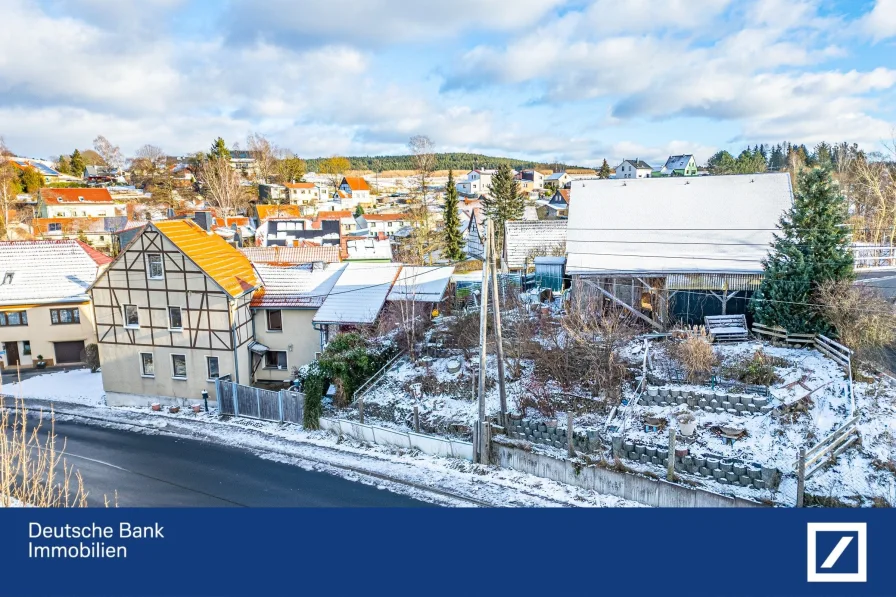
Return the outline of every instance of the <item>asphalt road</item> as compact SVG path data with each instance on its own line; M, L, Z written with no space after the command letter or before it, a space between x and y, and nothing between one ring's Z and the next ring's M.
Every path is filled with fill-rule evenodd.
M432 505L408 497L325 473L263 459L250 452L234 447L179 438L122 431L56 420L57 447L64 438L66 460L77 467L83 477L90 505L103 506L103 495L112 496L117 490L119 507L414 507Z

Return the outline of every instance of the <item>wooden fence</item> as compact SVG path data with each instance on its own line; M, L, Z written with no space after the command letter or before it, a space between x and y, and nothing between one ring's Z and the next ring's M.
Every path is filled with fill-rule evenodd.
M810 449L805 452L805 456L802 460L802 468L799 460L793 466L804 481L826 464L859 440L858 431L859 415L854 415L849 420Z
M217 379L216 386L219 413L241 417L246 417L279 422L303 423L304 395L298 392L283 390L277 391L242 385L231 381Z

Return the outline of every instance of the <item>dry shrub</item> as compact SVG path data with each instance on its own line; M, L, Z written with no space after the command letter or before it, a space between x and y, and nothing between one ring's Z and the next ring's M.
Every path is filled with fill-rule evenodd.
M87 507L87 496L80 474L63 459L63 450L57 450L53 417L50 413L50 431L44 440L38 435L44 421L28 426L23 403L17 400L14 406L14 416L9 413L0 396L0 506L7 507L16 502L36 507Z
M521 415L525 417L529 408L533 409L541 415L548 418L552 418L556 417L557 409L557 405L551 392L545 383L537 379L533 378L526 383L526 391L517 396L517 410Z
M480 315L478 311L476 312L462 313L455 316L447 322L446 328L446 332L443 337L445 346L449 348L455 348L463 350L465 357L469 358L472 350L479 347L480 323Z
M465 261L461 262L455 265L455 273L467 273L477 271L482 271L483 267L483 261L475 259Z
M763 350L759 349L750 357L742 357L731 364L724 367L722 372L726 377L749 384L769 386L782 381L776 372L776 367L788 364L784 359L766 354Z
M686 372L688 381L693 383L705 381L718 363L718 359L714 352L705 328L701 326L684 331L685 338L673 347L672 353L675 359L679 361Z
M824 284L817 290L815 297L826 320L835 328L840 342L857 352L859 358L870 358L874 352L896 342L896 310L877 290L869 286L857 286L847 282L829 282ZM852 366L857 367L855 358Z

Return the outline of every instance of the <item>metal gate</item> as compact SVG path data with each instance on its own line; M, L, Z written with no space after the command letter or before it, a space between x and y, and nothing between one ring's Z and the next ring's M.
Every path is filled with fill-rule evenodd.
M217 379L216 386L219 413L228 415L253 418L278 422L288 422L301 424L303 420L304 404L304 397L302 393L286 390L276 391L243 385L224 379Z

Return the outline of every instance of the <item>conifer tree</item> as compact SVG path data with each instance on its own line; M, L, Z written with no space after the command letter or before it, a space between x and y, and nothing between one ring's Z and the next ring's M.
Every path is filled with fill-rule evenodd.
M511 167L506 164L501 164L493 177L488 193L484 196L483 204L486 215L492 220L496 243L495 248L498 255L502 254L505 222L522 219L524 211L524 202L520 194L518 181L514 179Z
M211 159L223 158L229 161L231 156L231 151L227 148L226 143L220 136L213 143L210 149L210 152L207 157Z
M853 258L849 249L847 202L835 187L830 172L819 168L800 174L792 208L781 218L772 248L763 263L765 271L762 283L751 302L751 308L762 325L779 326L795 333L824 333L830 331L830 327L817 307L812 305L812 297L821 284L828 281L850 280L853 276Z
M611 174L611 170L609 165L606 159L604 159L602 164L598 172L598 179L609 179Z
M70 156L69 165L72 175L79 177L83 177L85 168L85 163L83 158L78 149L75 149Z
M460 220L458 210L458 195L453 174L453 170L449 170L448 181L446 187L446 195L443 207L443 230L444 256L452 262L456 262L464 259L463 242L463 237L460 228Z

